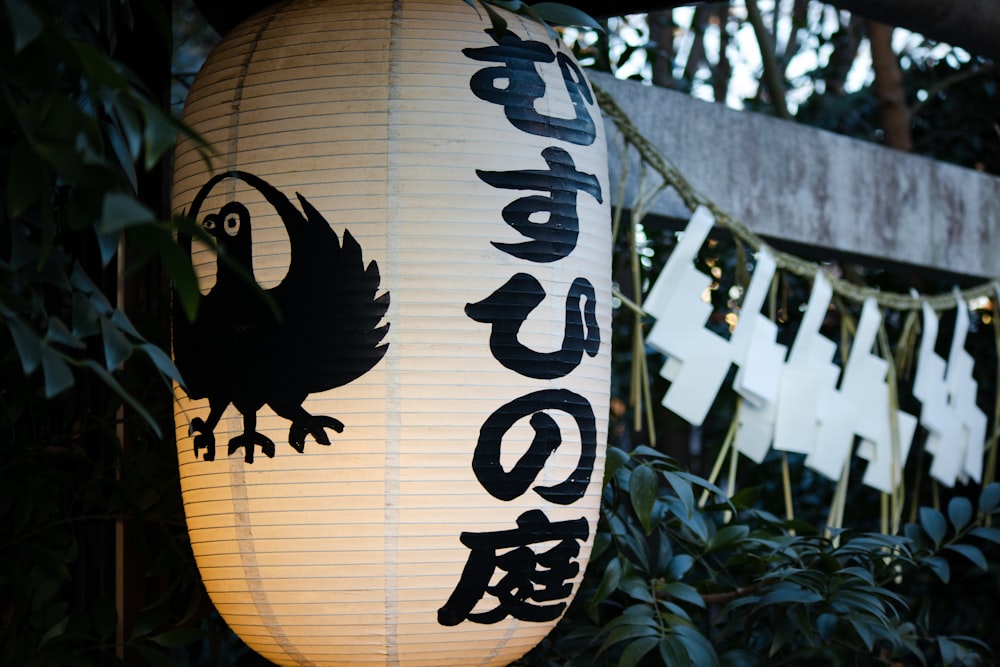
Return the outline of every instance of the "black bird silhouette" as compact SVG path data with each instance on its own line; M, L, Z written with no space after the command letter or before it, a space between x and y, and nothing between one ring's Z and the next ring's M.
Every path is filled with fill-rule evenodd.
M257 176L243 171L229 171L212 177L193 200L190 216L196 218L209 190L224 178L237 178L257 189L279 214L290 241L290 260L286 275L278 285L262 292L253 282L251 216L245 205L233 200L203 219L204 229L218 240L216 283L202 301L193 324L181 314L175 298L174 352L190 397L209 399L209 416L191 420L196 457L203 448L205 461L215 459L215 429L226 407L231 404L243 415L244 431L229 441L229 455L243 447L246 462L252 464L256 445L269 457L275 456L274 442L256 430L257 412L266 404L278 415L290 421L289 445L303 453L307 434L323 445L331 444L325 428L342 433L345 424L333 417L312 415L301 406L308 395L347 384L373 368L385 354L388 344L380 344L390 325L379 325L389 305L388 292L377 297L380 281L379 267L373 260L365 266L360 245L345 229L342 242L320 213L298 192L302 213L281 192ZM181 243L190 252L191 237L181 237Z

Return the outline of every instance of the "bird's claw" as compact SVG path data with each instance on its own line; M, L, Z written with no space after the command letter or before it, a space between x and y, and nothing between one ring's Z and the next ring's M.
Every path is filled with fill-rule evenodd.
M344 423L334 418L326 416L311 416L307 419L303 419L292 422L289 432L289 444L300 453L304 452L306 434L312 435L318 444L330 446L331 442L324 429L329 427L339 434L344 431Z
M201 448L206 450L202 458L206 461L213 461L215 457L215 438L213 432L201 418L196 417L191 422L189 429L189 435L197 433L194 438L194 452L196 459Z
M245 451L245 463L253 463L254 455L255 445L259 445L263 453L269 458L275 457L275 444L271 439L264 435L254 431L250 431L234 437L229 442L229 448L228 452L230 456L242 447Z

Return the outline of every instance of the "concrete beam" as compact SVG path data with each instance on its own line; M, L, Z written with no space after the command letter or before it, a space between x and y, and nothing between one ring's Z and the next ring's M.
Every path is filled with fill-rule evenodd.
M591 72L592 81L610 94L639 130L672 162L696 190L759 235L982 278L1000 278L1000 178L751 112L736 111L672 91ZM660 196L651 213L686 220L690 214L672 190ZM617 131L607 118L613 202L623 194L616 192L623 164L614 143ZM638 179L637 161L633 159L623 201L629 207L634 200Z

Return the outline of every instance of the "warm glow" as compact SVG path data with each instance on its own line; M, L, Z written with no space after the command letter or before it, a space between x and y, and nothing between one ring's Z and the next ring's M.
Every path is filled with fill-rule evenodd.
M195 242L193 254L205 299L194 327L175 320L175 354L192 396L178 389L176 425L183 496L192 545L206 589L227 623L258 652L278 665L500 666L519 658L550 632L580 582L596 530L609 408L611 291L609 190L603 123L586 82L542 27L509 15L509 31L535 50L498 50L487 15L460 0L282 3L233 30L210 56L191 90L183 118L217 149L211 173L190 140L177 147L174 206L195 215L286 315L279 326L258 295L242 296L240 273ZM495 558L517 550L520 563L550 553L549 562L511 571Z

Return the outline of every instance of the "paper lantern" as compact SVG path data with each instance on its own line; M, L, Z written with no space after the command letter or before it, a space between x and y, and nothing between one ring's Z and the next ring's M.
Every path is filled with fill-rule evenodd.
M539 25L507 13L508 31L495 33L486 14L460 0L339 2L285 2L248 20L226 37L206 61L187 99L184 119L216 149L210 168L187 139L177 146L174 207L195 217L217 241L219 255L196 239L190 246L204 297L195 323L174 317L174 354L187 386L177 391L176 424L182 491L193 550L207 590L225 621L256 651L279 665L504 665L533 648L563 614L582 575L596 531L609 400L610 234L604 129L590 88L574 59Z

